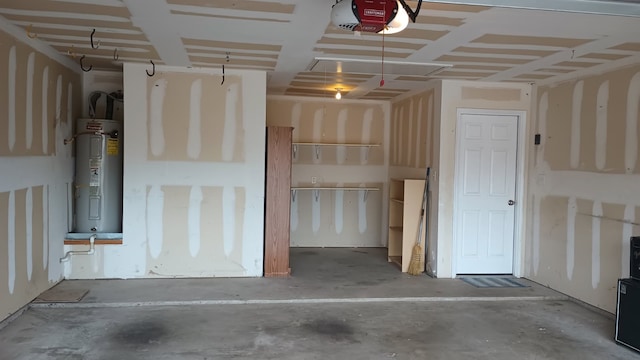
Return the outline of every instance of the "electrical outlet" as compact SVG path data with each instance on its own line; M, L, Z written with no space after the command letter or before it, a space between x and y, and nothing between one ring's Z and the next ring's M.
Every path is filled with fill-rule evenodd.
M311 177L311 182L312 184L316 184L317 182L317 178L318 177L315 176Z

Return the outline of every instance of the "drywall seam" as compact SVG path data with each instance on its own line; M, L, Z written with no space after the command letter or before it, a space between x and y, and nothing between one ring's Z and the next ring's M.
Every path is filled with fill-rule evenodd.
M15 223L16 219L15 208L15 192L11 190L9 194L8 209L8 279L8 285L10 294L13 294L15 285L16 273L16 254Z
M163 123L163 110L164 100L168 83L167 79L159 79L154 84L151 91L149 110L150 108L149 133L151 154L157 157L163 155L165 148L165 137Z
M323 127L324 109L318 109L314 112L313 125L313 142L322 142L323 134ZM313 157L313 163L317 164L322 162L322 151L320 153Z
M601 243L601 218L603 214L602 202L598 201L594 201L593 208L592 215L593 213L592 226L592 285L593 289L597 288L600 282L601 254L600 241Z
M236 84L231 84L227 90L225 108L225 117L223 134L222 155L223 161L228 162L233 161L233 157L235 150L237 131L237 115L236 106L239 100L239 86Z
M404 118L404 107L403 107L399 109L398 128L398 139L397 143L398 149L398 165L402 166L405 165L403 155L403 146L405 145L403 141L404 140L403 136Z
M27 149L31 149L32 145L33 137L33 95L35 64L35 53L31 52L28 58L27 65L27 78L26 103L26 116L25 120L26 132L26 145Z
M149 252L153 259L158 259L162 251L163 241L164 236L163 231L164 193L160 186L152 186L147 196L147 206L146 210L147 214L147 221L146 225L147 229L147 236Z
M235 230L236 208L236 198L235 187L229 186L225 186L223 189L223 235L224 251L226 256L229 257L233 251L235 240Z
M532 263L533 267L533 272L537 277L540 263L540 223L541 200L540 196L533 195L533 245Z
M566 247L567 255L567 279L572 280L574 270L575 262L575 226L577 211L577 199L574 197L570 197L568 201L567 228L567 249Z
M359 192L358 190L359 208L359 230L360 234L364 234L366 232L367 228L367 204L365 196L366 192L361 190Z
M626 137L625 142L625 163L626 173L629 174L634 173L637 164L638 154L638 114L640 103L640 72L637 72L632 78L630 82L627 99Z
M314 234L317 234L320 228L321 222L321 196L319 195L319 191L313 191L308 193L312 196L312 230Z
M49 249L49 185L44 185L42 191L42 212L43 210L42 217L43 223L42 230L42 234L43 256L42 261L43 269L47 269L48 265Z
M622 273L622 278L627 278L630 274L630 268L629 259L631 258L630 239L633 234L633 228L634 230L633 222L635 222L636 216L636 206L631 204L625 205L624 219L622 241L622 256L621 260L622 268L621 275Z
M415 134L416 134L415 138L416 140L415 147L415 151L416 155L414 167L419 168L421 164L420 165L421 151L421 137L423 118L423 113L424 99L421 97L418 102L417 119L417 123L416 127L417 127Z
M59 124L61 120L61 116L62 96L62 76L60 73L57 77L56 84L56 100L55 105L56 103L55 112L55 124Z
M434 133L432 136L434 125L434 111L435 113L434 104L434 96L432 92L428 97L427 118L427 137L431 137L433 140ZM425 153L425 162L424 164L425 168L434 165L430 162L433 160L428 158ZM432 150L435 146L432 140L431 145ZM430 156L433 157L433 151L430 151Z
M338 114L337 125L337 139L338 143L346 143L346 126L348 118L348 110L349 109L345 108L340 110ZM336 160L339 165L343 165L346 160L347 154L347 150L345 146L336 146Z
M395 107L392 120L393 126L393 138L392 140L394 148L393 151L393 165L399 165L399 148L400 144L399 127L399 109Z
M42 77L42 115L41 119L42 135L41 142L42 140L42 148L43 154L47 155L49 153L48 148L48 141L49 137L48 132L49 128L48 119L48 99L49 67L45 66Z
M572 112L571 132L570 163L571 168L576 169L580 166L580 157L581 123L581 113L584 88L584 81L581 80L575 85L573 93Z
M596 108L595 158L596 168L601 171L605 169L606 165L607 131L608 113L609 91L609 81L607 80L600 85L597 95Z
M16 74L17 68L16 47L12 46L9 53L8 85L8 140L9 150L13 151L16 141Z
M26 247L26 251L27 277L28 281L31 281L33 270L33 200L32 187L27 188L25 203L25 221Z
M407 119L408 125L408 132L407 141L405 145L407 150L407 154L406 165L411 167L412 161L412 148L413 148L412 144L413 136L412 138L413 130L413 125L416 120L413 113L413 105L414 101L412 97L409 101L409 108L408 112L409 112Z
M344 190L337 190L335 193L335 210L334 214L335 220L335 230L337 234L341 234L343 230L344 220ZM343 186L340 182L337 186Z
M72 83L68 83L67 90L67 123L70 124L74 124L73 113L73 85Z
M297 193L295 199L292 195L291 200L291 205L290 209L291 215L290 224L291 228L291 232L295 232L298 228L299 220L299 216L298 203L299 205L298 196L301 194Z
M361 140L363 144L369 144L371 141L371 134L373 122L374 112L373 108L368 108L363 115L363 123L362 136ZM364 147L360 149L360 163L365 166L368 162L368 156L370 149Z
M549 106L549 94L546 90L542 95L539 102L538 109L538 134L541 134L541 137L546 138L547 119ZM540 167L544 161L544 155L545 145L546 141L541 141L541 145L538 145L538 149L536 159L536 167Z
M201 151L202 136L201 129L201 124L202 120L201 115L202 87L202 79L198 79L192 82L190 93L190 104L189 121L188 136L187 151L188 157L195 160L199 158Z
M195 258L199 253L201 245L201 213L203 197L202 190L200 186L193 186L190 191L188 215L188 229L189 249L191 256Z

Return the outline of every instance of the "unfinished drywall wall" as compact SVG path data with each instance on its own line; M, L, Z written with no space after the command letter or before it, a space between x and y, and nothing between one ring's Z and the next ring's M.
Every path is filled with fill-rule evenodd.
M74 257L64 271L68 278L193 277L262 276L264 205L266 74L259 71L226 71L224 85L219 69L191 69L156 66L156 76L147 76L148 65L125 64L124 73L125 109L123 246L99 246L94 257Z
M556 85L540 87L537 91L535 132L541 134L542 144L536 147L529 180L532 209L531 236L528 244L527 273L530 278L605 310L615 312L617 278L628 277L630 252L629 239L632 235L640 235L640 168L638 151L640 94L640 65Z
M440 114L441 86L440 80L431 83L429 89L392 103L389 178L402 179L425 179L427 167L433 167L433 156L439 135L436 128ZM434 273L436 269L436 262L437 246L435 226L429 226L429 224L436 224L437 218L436 208L434 201L429 201L427 228L427 262L429 274ZM433 200L433 195L430 190L429 200Z
M70 136L73 122L79 113L81 78L79 74L69 69L0 29L0 70L3 80L0 92L0 177L0 322L61 279L62 268L58 261L63 251L63 240L68 228L68 205L70 201L73 165L71 148L64 145L64 138Z
M292 187L327 188L323 190L296 190L292 192L291 213L291 247L381 247L386 241L386 234L382 225L386 223L386 203L385 199L388 149L389 104L385 102L369 101L357 101L279 96L269 98L267 104L267 124L271 126L293 126L293 148ZM338 187L364 187L377 189L369 191L334 189Z
M441 91L441 106L440 117L436 119L436 127L440 133L434 147L432 183L432 202L437 205L438 218L436 222L437 254L437 277L449 278L456 275L453 263L455 252L453 235L454 193L457 112L459 108L470 109L509 110L528 113L530 109L532 87L528 84L485 83L479 82L443 80ZM526 142L518 147L526 152ZM516 242L523 242L521 237L516 233ZM519 263L523 260L514 258L515 263ZM524 208L527 204L518 204ZM524 121L520 126L526 126Z

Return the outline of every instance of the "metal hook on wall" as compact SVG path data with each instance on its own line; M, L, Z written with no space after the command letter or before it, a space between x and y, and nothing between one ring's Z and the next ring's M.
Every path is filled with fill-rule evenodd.
M151 59L150 62L152 65L153 66L151 74L147 69L146 72L149 77L150 77L154 76L156 71L155 69L155 65L153 61Z
M97 45L94 45L94 36L96 32L96 29L93 29L90 36L90 40L92 49L98 49L100 46L100 41L97 42Z
M118 49L116 48L115 47L113 55L113 58L116 62L119 58Z
M225 66L223 63L222 68L222 80L221 85L224 85L225 79ZM228 63L230 60L230 52L226 52L226 62Z
M84 55L83 54L79 61L80 62L80 66L81 68L84 72L88 72L92 70L92 65L91 65L87 68L84 67L84 63L83 62L86 56Z

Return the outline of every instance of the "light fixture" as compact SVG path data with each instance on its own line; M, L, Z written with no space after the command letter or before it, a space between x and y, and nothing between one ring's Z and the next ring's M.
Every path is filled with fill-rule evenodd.
M337 91L335 95L335 99L337 100L341 100L342 96L341 92L341 88L336 88L336 92Z
M410 18L406 10L401 6L399 6L398 11L393 19L386 25L382 31L378 32L380 34L387 34L385 35L394 34L400 32L408 26Z

